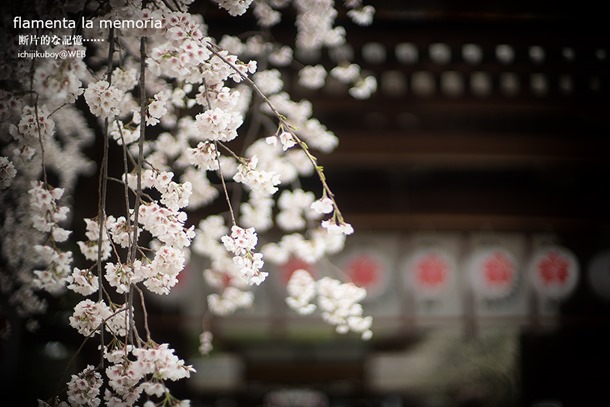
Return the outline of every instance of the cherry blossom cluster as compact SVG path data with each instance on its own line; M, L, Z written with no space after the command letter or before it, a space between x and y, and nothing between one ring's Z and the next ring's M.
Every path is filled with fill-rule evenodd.
M60 188L47 188L41 181L32 182L32 188L28 191L30 195L30 205L32 209L32 226L40 232L50 232L56 242L62 242L68 239L69 232L57 224L65 220L69 211L68 207L59 205L57 201L62 197L64 190Z
M330 277L324 277L316 282L307 271L302 268L293 272L287 286L288 296L285 300L289 307L304 315L314 312L316 308L320 309L323 320L336 327L337 333L344 334L350 331L360 333L363 339L367 340L371 338L373 333L371 329L372 323L372 316L363 316L363 309L360 303L366 296L366 290L351 283L343 283ZM317 306L314 302L317 295Z
M39 108L30 106L24 106L22 113L21 119L17 125L11 125L9 128L9 132L18 143L23 146L27 146L32 143L32 140L46 139L54 135L55 122L49 118L49 114L46 108L42 107Z
M86 299L77 304L72 315L69 319L70 325L80 333L85 336L89 336L94 333L98 333L102 326L102 322L112 314L112 312L108 306L103 302L95 302L89 299Z
M309 262L315 263L326 256L338 253L344 248L345 242L345 234L334 234L330 233L325 229L319 227L311 230L307 235L297 232L283 235L277 242L270 242L265 244L261 247L261 251L265 257L274 264L281 265L293 257Z
M2 156L0 159L0 189L8 188L11 184L12 180L16 175L16 171L14 166L12 162L6 157Z
M287 287L288 295L286 299L288 306L296 311L300 314L305 315L315 312L316 306L313 302L316 294L316 283L310 273L303 269L298 269L293 272L288 282Z
M84 93L85 99L90 108L92 113L98 117L105 118L119 114L119 109L118 105L123 96L123 92L118 88L110 84L105 80L101 80L90 84Z
M53 294L57 294L64 291L67 277L70 273L72 260L72 253L58 248L57 243L66 242L71 232L59 226L59 223L66 220L70 208L57 204L65 191L61 188L47 188L40 180L31 183L32 187L29 191L30 197L30 204L32 220L32 227L40 232L49 234L49 244L35 245L33 248L45 270L34 270L35 277L34 282L37 288L41 289Z
M100 233L100 225L97 220L88 218L83 219L86 225L86 230L85 235L88 240L86 241L77 241L77 244L82 254L87 260L96 261L99 255L101 260L106 260L110 257L112 249L108 233ZM109 216L106 220L106 225L111 228L114 218Z
M106 349L105 357L111 365L105 368L105 373L108 378L108 388L105 389L104 398L105 405L134 405L144 393L148 398L156 397L160 400L171 401L170 405L179 405L179 401L174 399L166 385L166 381L175 381L190 377L194 369L176 356L173 349L169 348L168 344L154 345L144 347L136 347L128 346L124 348ZM143 404L149 406L157 405L150 400Z
M251 4L253 0L244 0L240 1L230 0L214 0L214 2L218 3L219 7L226 9L231 16L238 16L243 14L247 11Z
M308 51L314 51L324 47L339 49L346 44L346 31L344 27L335 25L335 21L338 13L333 0L318 0L314 1L296 0L292 2L296 10L296 48ZM353 97L361 99L367 98L375 91L377 86L375 78L369 75L362 75L358 66L345 60L335 68L341 70L347 66L353 73L349 75L342 75L334 69L330 73L336 78L350 86L349 92ZM287 6L289 1L254 2L254 14L261 26L270 27L278 24L281 20L281 10ZM347 10L347 16L356 24L362 26L370 25L373 21L375 10L372 5L364 5L361 0L345 0L344 4ZM328 73L322 65L306 65L299 72L299 82L302 86L312 89L320 89L324 84ZM292 58L292 49L285 47L278 47L272 55L271 61L277 65L286 65ZM244 14L243 6L247 6L250 2L224 1L219 1L219 5L235 15Z
M33 79L33 85L40 97L44 98L49 109L54 109L66 103L74 103L79 96L84 92L82 85L84 80L88 79L88 74L85 62L79 58L68 58L64 59L58 58L49 58L41 60L36 66ZM50 47L51 52L59 53L81 53L85 51L84 45L70 45L58 44ZM57 33L60 34L66 34L69 32Z
M184 223L187 217L185 212L175 212L170 209L155 203L143 204L139 209L139 221L143 228L151 233L151 235L167 245L180 248L186 247L190 244L190 240L194 237L193 227L185 228Z
M351 331L361 333L362 338L366 340L372 338L371 324L372 326L372 316L363 316L363 309L360 303L366 296L366 290L351 283L342 283L335 279L328 277L324 277L317 282L318 294L318 303L324 320L332 325L335 325L337 332L343 334Z
M199 337L200 344L198 349L201 354L204 355L208 355L213 349L213 343L212 345L213 336L212 332L206 330L201 333Z
M218 215L212 215L201 221L198 226L197 233L192 249L195 253L209 258L211 263L209 268L203 271L204 279L209 286L219 291L208 295L207 300L208 307L213 314L223 316L229 315L243 308L248 308L254 304L253 292L247 290L249 283L246 276L239 267L239 261L234 261L231 253L221 239L226 241L232 249L236 244L231 237L227 235L228 229L223 218ZM256 245L256 236L249 236L250 246Z
M95 371L94 367L88 364L79 374L73 375L68 383L68 401L70 405L89 406L98 406L100 403L99 394L100 396L100 389L103 383L103 381L100 373Z
M231 230L231 234L223 236L221 239L226 249L234 254L233 261L240 273L249 284L254 284L258 285L264 281L269 273L261 271L263 265L262 254L254 252L258 239L254 228L244 229L238 226L234 225Z
M80 294L65 322L86 340L95 340L104 357L96 368L89 365L69 379L66 393L40 405L189 405L172 396L169 382L185 379L194 371L168 344L156 344L147 328L146 298L170 293L193 253L210 261L202 272L206 283L213 291L205 300L209 313L223 317L256 304L252 288L264 282L269 272L263 259L278 265L295 256L312 263L341 250L353 228L345 222L314 154L331 152L338 145L338 137L315 118L309 100L292 100L284 81L284 72L294 60L294 48L270 39L264 32L212 39L203 16L188 13L190 0L154 1L118 1L85 3L83 10L75 10L73 1L52 10L40 9L42 19L82 12L93 20L136 19L161 21L161 27L127 30L83 27L83 37L105 39L86 45L37 44L36 49L81 56L17 61L1 74L11 90L0 89L0 228L2 261L9 268L0 270L0 291L19 316L28 317L46 312L48 295ZM296 48L311 50L342 47L346 40L346 30L334 23L338 13L333 1L272 0L268 1L212 0L234 17L251 11L262 28L276 26L290 5L296 12ZM289 306L305 313L320 308L323 318L342 332L353 331L370 338L371 317L364 317L359 302L366 293L352 285L296 273L289 285ZM299 85L319 90L330 75L347 84L353 97L365 98L375 90L376 81L347 60L334 67L299 65ZM370 25L375 10L357 0L343 2L353 23ZM74 196L79 178L94 175L99 196L81 201ZM318 176L323 188L321 197L300 188L300 177ZM207 355L212 349L213 332L206 330L200 335L200 352ZM195 212L221 198L226 209L220 213ZM86 151L98 137L102 144L101 159L91 159ZM7 55L17 55L20 47L9 40ZM271 232L257 249L260 233ZM72 35L70 31L58 30L57 36ZM18 34L37 34L26 30Z
M166 75L181 79L185 79L198 72L198 66L208 60L210 56L210 52L205 45L204 41L204 34L201 30L201 25L196 21L195 17L186 13L178 12L174 12L165 16L165 26L162 32L165 36L166 40L153 49L147 61L149 69L154 73L158 75Z
M257 156L255 155L245 164L239 164L237 171L233 178L237 182L245 184L254 191L260 191L269 194L275 193L278 189L276 185L280 184L281 180L279 174L269 171L261 170L257 170L258 160Z

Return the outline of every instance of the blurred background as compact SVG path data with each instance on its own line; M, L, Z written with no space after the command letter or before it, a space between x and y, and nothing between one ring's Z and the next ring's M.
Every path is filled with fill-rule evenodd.
M312 101L315 116L341 139L337 151L320 159L346 220L356 228L343 253L315 265L294 260L272 270L270 281L256 290L256 309L211 321L215 349L207 358L196 355L204 307L201 300L201 259L193 258L179 286L169 297L151 298L150 325L158 340L176 343L177 353L198 369L190 381L178 384L176 394L191 398L193 406L440 406L598 406L610 404L606 389L610 375L610 226L608 189L610 133L610 41L602 7L593 2L461 1L369 1L377 10L372 27L358 28L341 15L338 23L347 26L349 44L342 51L378 80L378 91L369 100L353 100L342 85L331 80L321 91L308 91L297 84L296 70L282 72L295 100L304 98ZM299 317L284 306L285 282L295 268L353 281L370 289L364 312L374 316L374 337L365 343L355 336L339 336L317 316ZM43 335L33 339L24 333L19 357L18 381L34 380L45 387L47 377L62 368L72 351L58 342L75 334L56 317L42 326ZM251 17L230 18L209 8L206 17L220 20L209 26L239 32L252 23ZM333 67L338 57L325 51L296 57L305 63ZM291 35L290 20L272 30L277 40ZM302 181L316 189L316 179Z

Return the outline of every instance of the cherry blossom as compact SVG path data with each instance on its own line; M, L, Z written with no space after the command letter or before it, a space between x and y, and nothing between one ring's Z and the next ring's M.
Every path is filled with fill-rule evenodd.
M167 112L166 103L167 105L168 100L171 95L169 91L161 91L153 96L153 100L148 106L148 116L146 120L146 125L155 125L159 123L159 119L163 117Z
M344 334L350 331L359 332L366 341L372 337L371 327L372 323L372 316L363 316L363 309L360 303L366 296L366 290L351 283L344 283L329 277L324 277L316 282L306 270L298 269L293 272L287 286L288 295L286 301L289 307L295 310L300 314L305 315L312 313L318 308L321 312L322 318L330 324L335 326L337 333ZM317 296L317 306L313 303Z
M361 333L363 339L370 339L372 335L370 328L372 324L372 317L368 316L363 316L363 307L358 303L366 297L366 290L351 283L343 283L329 277L324 277L317 282L318 298L318 304L322 313L322 317L329 323L336 326L337 332L343 334L352 331Z
M329 233L336 234L343 234L348 235L353 233L354 231L353 227L349 223L343 222L339 222L332 220L326 220L321 223L323 228L328 229Z
M187 153L189 158L189 162L194 165L202 169L207 170L219 170L218 153L215 144L208 142L199 142L196 148L190 148Z
M13 164L7 157L1 156L0 159L0 190L7 188L11 185L12 179L16 176L16 172L15 168Z
M269 230L273 225L272 214L275 201L267 194L263 192L252 191L248 201L243 203L240 205L241 217L241 222L246 226L251 227L260 232Z
M87 296L97 291L98 289L98 285L97 276L89 270L82 270L76 267L72 271L72 273L66 277L67 288L84 296Z
M332 212L334 208L334 204L332 200L328 197L324 197L316 201L311 204L311 209L318 213L323 214L331 213Z
M264 71L258 72L253 75L253 80L260 90L266 95L270 95L278 92L282 89L284 84L281 78L281 74L279 70L275 69L272 69Z
M315 311L316 307L312 302L316 294L316 288L315 281L307 271L303 269L298 269L293 272L287 286L288 296L285 301L289 307L304 315L310 314Z
M238 112L230 111L226 111L219 108L213 108L199 114L195 117L195 125L198 131L202 134L209 140L217 140L226 142L234 139L238 136L237 132L237 128L241 126L243 119Z
M283 190L278 199L278 206L280 210L276 219L278 226L287 231L293 231L302 229L306 227L306 221L307 209L313 204L314 196L312 192L306 192L300 189L293 190L295 191Z
M321 65L317 65L313 66L306 66L302 68L299 72L299 84L305 87L312 89L317 89L321 88L325 84L325 80L327 75L325 68Z
M98 250L101 249L101 259L103 260L108 259L111 253L111 245L107 233L101 233L102 238L99 242L100 230L100 224L95 220L87 218L83 218L86 224L86 236L89 240L87 242L81 241L77 242L81 252L85 257L87 259L91 261L96 261L98 257ZM107 220L107 224L111 227L113 219L109 217Z
M34 250L40 258L45 270L33 270L35 277L33 282L36 287L52 294L59 294L63 292L69 275L71 270L72 254L70 251L62 252L51 246L35 245Z
M221 294L210 294L208 297L208 304L213 313L222 316L231 314L241 308L248 308L252 306L254 299L252 292L241 290L235 287L228 287L223 290Z
M21 119L17 125L10 124L9 128L9 132L17 142L23 145L27 145L32 143L40 138L43 140L53 136L55 127L55 122L51 119L49 119L49 113L45 107L41 107L23 106L22 115Z
M238 167L237 172L233 178L237 182L245 184L254 191L261 191L271 195L279 189L276 186L281 183L279 174L272 171L261 170L257 170L258 160L258 156L254 156L245 164L240 164Z
M86 406L90 406L92 407L99 406L101 401L99 398L100 394L100 389L103 383L103 381L100 373L95 371L93 366L87 365L85 369L76 375L72 375L71 379L68 383L68 400L71 405Z
M123 93L120 89L104 80L100 80L100 81L90 84L84 93L85 99L92 113L97 116L103 118L118 114L119 110L117 106L123 97Z
M199 335L200 344L198 349L201 354L204 355L208 355L213 349L213 343L212 345L213 336L212 332L208 331L204 331Z
M47 296L79 295L66 323L102 352L99 369L88 365L70 378L62 394L40 405L130 406L135 405L188 405L188 401L173 398L170 382L188 378L194 370L165 343L157 344L146 324L145 301L149 295L169 295L193 255L205 257L208 263L201 272L207 285L215 291L203 298L211 315L226 316L254 305L254 287L266 282L265 260L278 265L293 256L312 263L341 250L353 228L345 221L315 154L332 152L338 145L338 137L313 116L313 106L307 99L293 100L283 71L297 65L300 86L320 90L329 74L347 84L354 98L368 97L376 88L374 77L363 77L360 67L346 60L333 67L320 64L307 67L298 60L298 50L336 49L346 43L347 31L335 23L339 11L332 0L292 1L213 0L221 11L237 17L250 11L263 31L279 23L286 13L296 13L295 45L279 43L259 32L211 37L206 17L188 12L191 0L177 0L169 2L111 1L96 9L87 3L82 11L93 21L134 19L160 24L140 29L82 27L82 38L99 40L82 45L34 44L36 49L80 57L38 59L31 64L16 63L5 76L12 89L0 89L0 119L4 132L0 162L0 228L2 260L8 270L0 270L0 288L19 317L30 318L25 326L35 327L33 316L47 312ZM342 333L352 330L368 340L372 321L359 304L366 292L350 284L328 279L316 280L303 270L294 273L289 283L287 305L304 315L320 309L322 318ZM370 25L375 10L358 0L351 0L342 5L353 22ZM88 201L75 195L77 182L94 182L99 195ZM299 187L301 177L317 176L322 186L321 198ZM207 355L212 349L213 332L206 330L200 335L200 352ZM68 5L52 11L55 19L72 9ZM90 146L104 146L92 155ZM19 35L38 34L25 29Z
M353 9L348 11L347 14L356 24L366 26L364 25L369 25L372 23L375 10L373 6L368 5L362 7L358 9Z
M221 7L227 10L230 15L234 16L238 16L244 14L252 2L254 0L242 0L238 1L236 0L213 0Z
M78 331L81 335L87 336L99 332L102 322L112 314L110 309L104 302L94 302L88 298L76 305L74 312L69 319L70 325Z
M352 88L349 89L349 94L357 99L364 99L369 98L371 94L375 92L377 88L377 83L374 77L368 76L364 78L357 81Z
M238 226L233 226L231 229L231 236L222 236L222 242L227 250L237 255L244 255L249 251L253 250L258 240L255 230L252 228L244 229Z
M345 83L349 83L357 79L360 73L360 67L355 64L343 64L345 65L340 65L333 68L330 73L331 75L340 81Z

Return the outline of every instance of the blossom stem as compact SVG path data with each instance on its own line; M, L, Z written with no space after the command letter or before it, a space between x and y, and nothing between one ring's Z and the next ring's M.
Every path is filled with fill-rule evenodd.
M228 205L229 210L232 222L233 225L237 225L231 202L231 200L228 194L228 190L225 182L221 164L219 159L218 161L219 166L218 170L222 185L225 196L226 201ZM218 150L218 146L219 142L215 141L217 152Z
M140 299L143 315L144 327L146 335L146 341L150 343L152 339L148 324L147 311L145 304L144 294L143 293L141 289L137 286L135 286L135 288L138 292Z
M108 166L109 144L108 138L109 134L109 120L106 116L104 123L103 155L102 160L99 178L98 191L98 248L97 255L98 285L98 302L103 302L103 279L102 264L103 240L105 233L105 207L107 191L108 175ZM110 27L108 40L109 44L107 61L108 65L107 70L107 75L108 83L111 83L112 76L114 45L114 29ZM105 342L103 324L106 322L102 322L102 328L100 331L100 344L101 346L100 365L102 369L104 365L103 347Z
M124 172L126 175L128 172L128 164L127 157L128 153L124 138L122 129L119 123L118 117L114 119L119 131L122 143L122 147ZM129 231L131 226L130 221L129 210L130 206L129 201L129 187L127 183L124 183L124 194L126 209L126 223ZM128 244L130 248L132 244L131 239L132 235L128 233Z
M247 84L253 88L271 110L273 114L277 117L280 123L280 126L284 126L305 154L313 166L316 173L321 183L326 196L333 201L335 212L340 221L343 222L343 218L339 210L335 200L334 195L327 182L326 177L321 166L317 164L317 158L310 153L307 144L297 136L292 126L287 121L284 115L281 114L277 109L252 80L231 63L216 49L218 47L211 44L208 44L207 48L216 56L232 68Z
M145 74L146 62L146 46L145 37L140 38L140 76L139 80L140 98L140 116L142 120L140 127L140 133L138 143L138 157L136 169L136 193L134 205L133 237L131 242L130 253L130 265L133 269L137 253L137 246L139 230L138 226L139 216L139 207L141 203L142 183L142 174L144 158L144 147L146 126L145 121L147 105ZM132 307L133 299L133 289L134 285L132 284L129 291L129 316L128 337L133 341L134 324Z
M45 188L49 188L47 178L45 159L45 152L43 140L42 136L42 132L40 124L38 106L38 96L36 93L34 106L37 129L38 136L41 152L41 162L43 178Z

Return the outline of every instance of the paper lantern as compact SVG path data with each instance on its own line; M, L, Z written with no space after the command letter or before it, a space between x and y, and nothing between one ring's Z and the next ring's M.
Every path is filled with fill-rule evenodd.
M597 253L591 260L588 267L588 278L590 286L594 293L602 300L610 301L610 249Z
M502 299L508 297L516 287L518 282L518 275L517 262L514 256L506 249L499 247L477 249L472 255L468 267L473 289L475 293L486 299L495 300Z
M387 283L387 278L388 270L383 256L372 251L363 251L359 252L354 252L345 259L342 268L347 277L347 281L352 282L356 285L367 289L367 299L372 299L377 297L385 291Z
M440 298L446 291L456 267L452 256L440 249L421 249L411 255L406 265L406 270L408 282L415 297L422 299L428 299L432 300Z
M579 268L577 260L573 253L563 247L555 246L550 246L538 250L533 256L529 266L534 289L543 297L547 298L562 299L567 297L575 288L578 280Z

